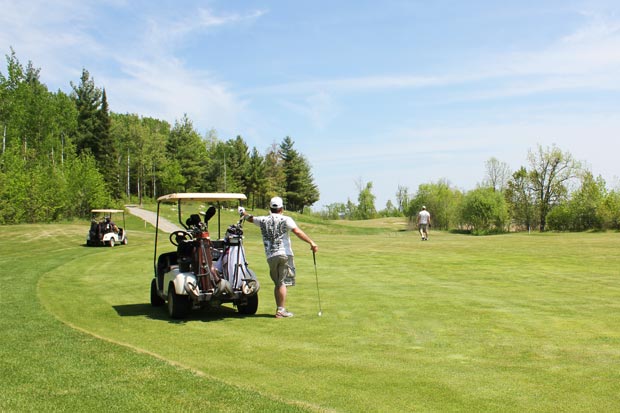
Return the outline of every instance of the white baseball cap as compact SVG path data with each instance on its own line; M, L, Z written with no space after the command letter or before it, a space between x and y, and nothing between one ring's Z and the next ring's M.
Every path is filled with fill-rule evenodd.
M270 201L270 208L276 209L283 208L283 201L281 197L273 197Z

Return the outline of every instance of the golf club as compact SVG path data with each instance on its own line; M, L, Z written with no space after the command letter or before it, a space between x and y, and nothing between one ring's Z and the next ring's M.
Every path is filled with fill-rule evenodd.
M319 288L318 277L316 261L316 255L314 251L313 252L313 258L315 274L317 290L318 301L319 309L318 316L321 317L322 315L322 311L320 295Z

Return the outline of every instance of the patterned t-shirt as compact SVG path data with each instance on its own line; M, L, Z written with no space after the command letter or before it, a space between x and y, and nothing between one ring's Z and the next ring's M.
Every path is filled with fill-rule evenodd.
M253 218L253 223L260 228L264 244L266 257L270 258L274 256L281 255L293 256L289 232L297 227L296 223L291 217L276 213L265 216L258 216Z

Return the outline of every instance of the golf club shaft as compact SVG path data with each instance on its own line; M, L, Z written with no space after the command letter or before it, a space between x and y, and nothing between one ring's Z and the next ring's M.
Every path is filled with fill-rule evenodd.
M319 309L319 314L322 314L322 311L321 302L319 289L318 276L316 261L316 255L314 251L313 252L313 258L315 274L316 281L317 293Z

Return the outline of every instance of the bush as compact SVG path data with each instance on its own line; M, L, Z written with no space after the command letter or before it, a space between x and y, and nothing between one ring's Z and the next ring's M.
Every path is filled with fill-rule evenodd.
M509 220L508 208L505 200L501 192L495 191L491 188L478 188L467 193L464 198L461 210L461 219L464 225L471 228L473 234L484 234L504 232L506 226Z

